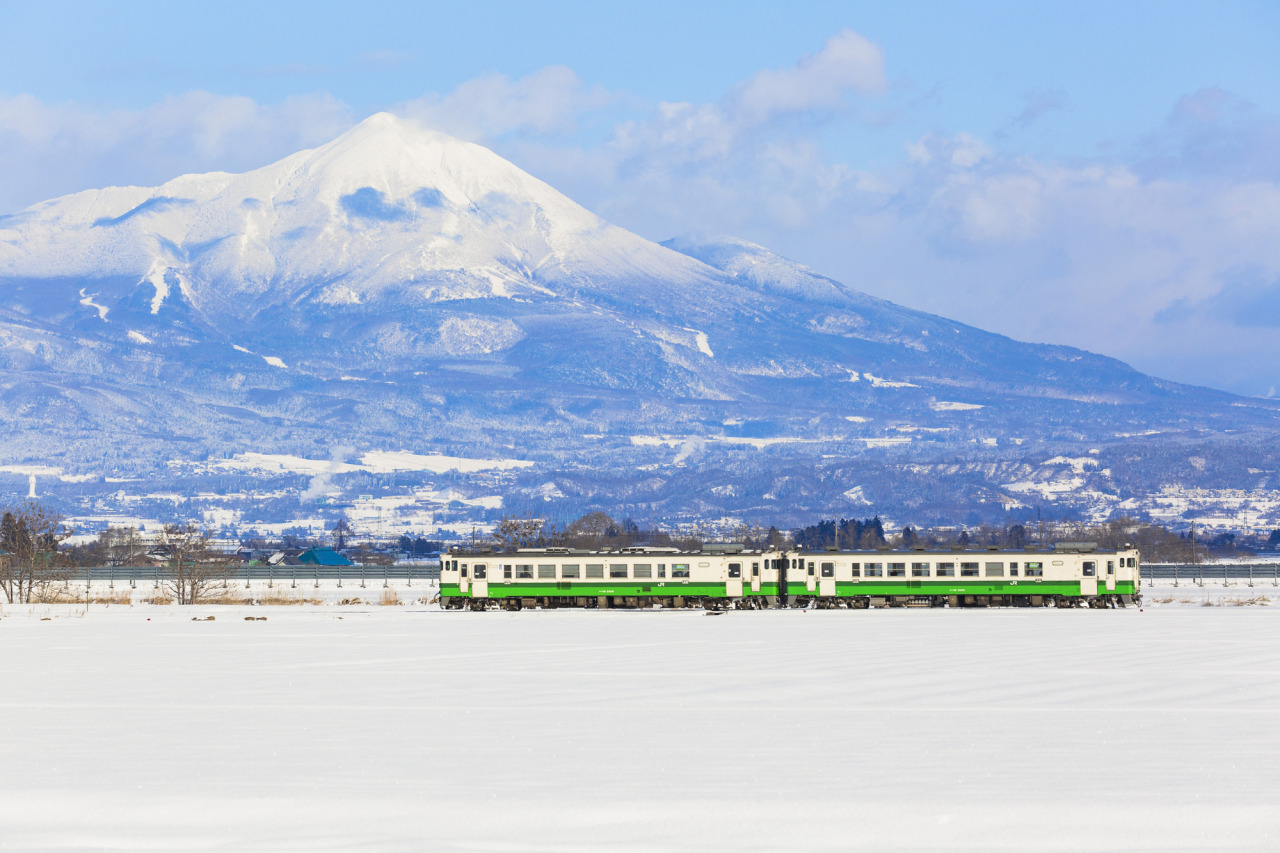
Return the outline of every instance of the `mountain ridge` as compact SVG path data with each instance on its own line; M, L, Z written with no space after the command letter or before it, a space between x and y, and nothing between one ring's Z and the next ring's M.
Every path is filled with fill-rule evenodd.
M761 485L712 502L720 511L739 511L776 492L767 473L809 469L817 479L839 459L858 463L806 493L805 504L831 508L864 477L886 481L910 452L922 459L1022 455L1134 443L1125 437L1152 429L1176 443L1243 430L1277 431L1277 405L1147 377L1119 361L1073 348L1021 342L874 297L738 238L693 233L657 244L610 224L488 150L380 113L329 143L243 174L187 175L157 187L90 190L37 204L0 221L0 393L5 465L57 454L75 471L116 464L137 475L182 459L230 457L246 448L325 459L333 448L445 450L456 456L520 453L538 464L516 475L545 484L550 474L620 483L644 470L676 484L755 463ZM662 503L671 512L688 512L710 500L695 490ZM983 501L1018 500L986 481ZM1169 446L1153 439L1139 456L1166 453Z

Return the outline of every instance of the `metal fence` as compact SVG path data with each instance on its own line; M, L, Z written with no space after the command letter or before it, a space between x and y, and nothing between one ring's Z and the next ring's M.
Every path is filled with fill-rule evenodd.
M1243 582L1248 585L1265 584L1280 587L1280 562L1264 563L1159 564L1145 563L1141 566L1141 575L1144 580L1151 581L1169 582L1175 585L1185 583L1202 585L1207 582L1225 585L1234 582Z
M228 567L226 581L248 587L253 582L266 582L271 586L279 585L296 586L331 584L342 586L348 584L366 586L374 583L386 586L393 582L412 585L416 582L439 581L442 564L436 562L384 566L370 565L328 566L310 565L240 565ZM134 587L145 583L158 584L164 575L164 569L150 566L101 566L97 567L82 567L71 570L69 580L89 585L106 583L110 588L119 585Z

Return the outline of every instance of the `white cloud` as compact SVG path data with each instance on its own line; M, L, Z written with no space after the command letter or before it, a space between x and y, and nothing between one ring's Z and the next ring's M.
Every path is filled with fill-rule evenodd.
M580 115L611 105L619 97L601 88L585 86L573 70L563 66L548 66L515 81L502 74L488 74L463 83L447 95L429 94L406 103L397 111L433 127L460 137L483 141L515 131L549 134L573 133Z
M819 53L803 58L793 66L779 70L762 70L738 87L728 99L739 120L747 125L764 123L780 115L814 110L839 111L845 106L845 99L850 92L869 94L882 92L886 86L883 52L877 45L847 27L828 39Z
M144 109L103 111L75 103L48 104L26 94L0 99L0 212L10 212L45 199L91 187L111 185L156 185L184 173L207 171L242 171L263 165L298 150L326 142L352 125L349 108L327 95L292 96L276 104L262 105L249 98L193 92L165 99Z

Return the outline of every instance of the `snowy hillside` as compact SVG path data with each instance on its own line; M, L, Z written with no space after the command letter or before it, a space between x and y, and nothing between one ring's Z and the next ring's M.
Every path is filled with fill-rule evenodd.
M338 445L359 453L403 450L468 458L515 458L532 462L528 494L571 503L602 499L608 489L662 512L767 512L835 506L849 493L884 498L875 483L903 477L900 462L934 465L958 456L1033 466L1022 454L1050 458L1153 432L1140 453L1247 428L1260 440L1277 429L1276 406L1149 378L1114 360L1067 348L1022 343L868 296L755 245L731 238L683 237L661 246L609 224L490 151L380 113L330 143L244 174L187 175L156 188L108 187L45 202L0 219L0 427L6 437L0 465L52 465L76 478L147 475L182 464L263 452L326 460ZM1018 503L1025 494L1002 486L1036 474L966 476L961 502ZM706 465L751 482L708 485ZM649 472L647 498L634 495L637 468ZM843 465L828 477L813 466ZM1128 485L1113 484L1117 504Z

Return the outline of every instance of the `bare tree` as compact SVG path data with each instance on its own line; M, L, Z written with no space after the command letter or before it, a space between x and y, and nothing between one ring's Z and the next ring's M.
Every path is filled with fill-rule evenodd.
M499 520L489 538L496 549L503 551L513 551L520 548L535 547L543 547L560 544L562 536L553 524L547 522L543 519L526 517L522 518L508 516Z
M196 604L206 597L213 586L227 577L229 569L227 559L210 548L208 532L189 523L184 525L166 524L160 536L158 546L167 556L166 562L160 571L162 585L181 605Z
M595 511L582 516L568 525L564 532L564 541L574 547L593 549L599 549L612 540L616 539L619 533L618 523L604 511Z
M114 566L127 566L138 565L146 553L146 546L135 527L123 527L109 528L100 535L100 542L102 543L108 564Z
M354 536L354 532L348 522L345 518L341 518L335 524L331 531L331 535L334 543L335 550L340 551L346 547L348 540Z
M64 524L64 516L52 509L35 501L27 501L4 512L0 523L0 585L10 603L28 603L41 598L52 584L66 582L70 575L69 570L60 557L59 546L74 532Z

